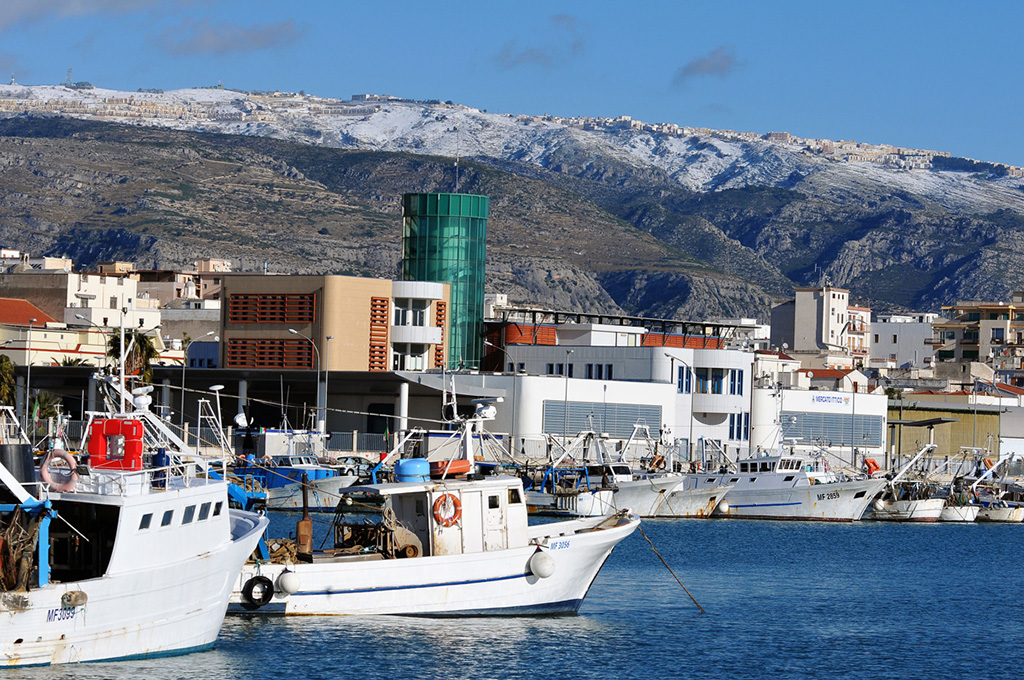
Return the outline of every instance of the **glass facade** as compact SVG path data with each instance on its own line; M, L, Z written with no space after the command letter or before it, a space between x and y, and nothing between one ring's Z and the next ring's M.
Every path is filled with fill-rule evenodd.
M489 209L488 196L444 193L416 193L403 195L403 241L402 280L450 283L450 311L448 325L447 366L480 367L483 347L483 309L486 256L486 228Z

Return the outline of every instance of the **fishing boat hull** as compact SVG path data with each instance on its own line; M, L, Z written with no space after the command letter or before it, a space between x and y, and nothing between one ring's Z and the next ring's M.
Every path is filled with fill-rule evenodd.
M715 516L735 518L786 520L853 521L861 519L872 499L888 483L883 479L872 479L844 481L803 486L780 487L772 483L771 476L765 476L766 484L759 489L756 481L745 487L743 478L728 490L727 503L716 509Z
M979 512L976 521L982 522L1018 523L1024 521L1024 506L1002 506L993 505L982 508Z
M309 509L315 511L332 511L336 508L340 495L340 491L352 485L358 481L358 477L354 475L343 475L316 479L311 479L307 482L308 490ZM267 508L277 510L302 510L303 504L302 483L298 482L267 489Z
M958 506L944 506L938 520L944 522L975 522L982 507L978 505L960 505Z
M363 555L339 557L315 556L312 563L246 565L235 584L228 613L247 615L391 615L458 616L558 615L574 614L613 548L636 529L640 522L635 516L614 520L614 526L602 527L609 519L572 520L530 527L529 545L501 550L400 559L384 559ZM264 577L273 584L274 594L268 603L258 607L242 593L251 579ZM550 558L550 573L544 577L534 572L535 556L540 552Z
M231 540L201 555L189 553L175 559L146 564L140 559L138 568L112 569L102 577L75 582L53 583L41 588L0 593L0 657L7 666L30 666L179 655L212 646L220 630L233 584L240 567L254 549L267 523L265 518L241 511L230 511ZM121 529L136 531L138 525L126 526Z
M614 510L629 509L644 518L700 518L709 517L724 499L729 489L727 486L715 486L708 488L695 488L688 477L677 475L653 476L626 483L618 483L618 488L613 497Z
M939 520L945 505L945 498L929 498L927 499L901 500L876 500L872 505L871 519L881 521L918 522L934 522Z

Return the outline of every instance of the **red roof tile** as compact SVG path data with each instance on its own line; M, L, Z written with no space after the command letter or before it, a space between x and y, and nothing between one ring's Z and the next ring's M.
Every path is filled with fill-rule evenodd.
M36 319L32 326L40 326L56 321L37 307L26 300L13 298L0 298L0 323L12 325L28 326L30 319Z

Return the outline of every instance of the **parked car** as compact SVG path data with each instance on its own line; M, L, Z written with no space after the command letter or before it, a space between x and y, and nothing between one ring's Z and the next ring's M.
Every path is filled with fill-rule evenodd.
M344 475L352 474L362 479L370 476L370 471L374 465L369 459L361 456L344 456L336 459L334 465Z

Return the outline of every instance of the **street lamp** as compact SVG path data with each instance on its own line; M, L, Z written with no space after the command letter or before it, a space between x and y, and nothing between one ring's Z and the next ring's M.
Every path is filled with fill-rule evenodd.
M323 399L324 411L324 431L326 431L326 422L328 407L328 397L329 393L328 388L330 364L330 341L334 339L334 335L327 335L325 345L324 368L324 374L323 387L324 395Z
M510 454L514 449L515 442L516 414L518 372L514 361L505 348L485 340L483 344L499 350L505 355L509 362L510 368L513 378L513 390L511 410L511 425L509 434L510 440Z
M186 395L186 371L188 364L188 349L192 343L200 339L215 335L215 331L210 331L197 338L191 338L183 343L182 375L181 382L181 397L180 420L180 427L183 432L184 430L185 401Z
M28 329L26 337L26 361L27 369L25 399L25 430L29 431L29 406L31 391L31 368L32 364L31 351L31 339L32 325L38 321L35 317L28 320Z
M568 435L568 428L567 424L568 418L568 389L569 359L570 355L574 353L574 350L570 349L566 351L566 360L563 369L565 388L565 392L563 406L563 442L567 449Z
M693 422L694 418L693 407L694 402L693 391L693 370L691 366L682 359L668 353L664 355L670 359L670 380L677 383L677 392L679 391L678 384L678 379L675 374L674 363L677 361L686 367L689 386L689 412L688 416L689 422L689 432L687 442L687 462L692 462L693 441Z
M317 423L318 432L324 433L324 423L321 418L320 389L320 357L318 349L315 342L309 337L292 328L288 328L288 332L303 338L308 341L314 350L316 362L315 368L316 396L316 409L318 422Z

